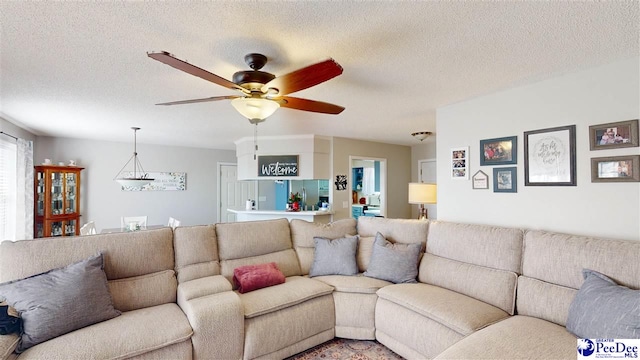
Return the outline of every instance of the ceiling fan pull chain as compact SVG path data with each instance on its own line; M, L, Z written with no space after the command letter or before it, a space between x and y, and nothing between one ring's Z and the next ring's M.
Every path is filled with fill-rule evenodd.
M254 159L255 161L257 157L256 154L258 150L257 137L257 130L258 124L256 121L254 131Z

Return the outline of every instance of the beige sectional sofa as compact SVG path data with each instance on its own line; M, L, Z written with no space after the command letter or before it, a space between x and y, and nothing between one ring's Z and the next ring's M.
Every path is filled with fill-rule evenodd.
M102 251L105 261L104 267L114 305L123 315L45 341L17 355L14 351L19 339L15 334L0 336L0 358L39 359L192 359L282 359L334 338L375 339L406 358L468 359L473 358L576 358L576 337L565 329L569 307L582 282L582 268L597 270L631 289L640 289L640 241L621 241L480 225L362 217L325 224L280 220L171 228L127 233L0 243L0 284L64 266ZM368 267L377 232L393 243L422 244L417 283L397 284L361 275ZM357 276L331 275L310 278L308 274L314 261L314 237L338 238L358 234ZM285 283L241 294L235 288L232 279L235 267L275 262L286 277Z

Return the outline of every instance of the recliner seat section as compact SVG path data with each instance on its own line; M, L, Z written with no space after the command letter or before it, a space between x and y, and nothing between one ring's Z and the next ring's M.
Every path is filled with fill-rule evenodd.
M275 262L286 278L286 283L252 291L239 296L244 308L244 359L275 358L284 358L334 338L335 314L332 294L333 288L320 282L302 276L298 259L292 244L289 222L285 219L267 221L218 224L216 228L222 275L232 282L234 268L241 266Z
M19 279L64 266L102 252L105 259L105 270L115 308L124 312L121 316L74 331L31 347L20 355L19 359L39 359L138 358L190 358L192 329L187 319L176 303L177 285L174 270L173 234L170 228L140 232L73 237L49 238L15 242L2 242L0 248L0 282Z
M400 284L388 286L378 291L379 300L376 309L376 339L405 358L432 358L458 341L478 330L507 318L514 313L517 276L520 270L523 230L440 222L430 222L426 243L426 252L420 261L418 284Z
M530 357L530 346L534 346L540 358L573 358L577 355L575 349L562 344L576 344L576 337L565 329L571 303L583 281L581 274L583 267L609 275L618 283L633 289L640 289L640 242L612 240L534 230L525 232L522 268L522 273L519 277L517 293L517 315L500 323L477 332L457 343L439 355L437 359L481 358L474 349L481 344L485 350L481 357L524 358ZM485 348L486 342L492 342L494 346ZM544 347L540 348L539 343L545 343ZM494 340L501 338L503 342Z
M75 359L98 358L121 359L278 359L293 355L334 338L375 339L407 359L460 359L575 358L577 337L565 329L569 308L583 282L582 268L601 272L627 288L640 289L640 241L623 241L501 227L444 222L364 217L321 224L286 219L170 228L128 233L53 238L0 243L0 283L62 267L102 251L113 304L123 315L50 339L19 354L13 353L19 338L16 334L0 335L0 359ZM395 283L364 276L378 231L391 243L422 244L416 283ZM359 234L356 258L359 273L353 276L338 275L308 276L315 255L314 236L335 239ZM233 282L234 268L275 262L286 278L284 283L240 294Z

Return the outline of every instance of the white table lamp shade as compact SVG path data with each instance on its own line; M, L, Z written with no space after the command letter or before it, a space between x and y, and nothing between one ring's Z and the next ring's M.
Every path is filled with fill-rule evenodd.
M437 203L437 188L436 184L420 183L409 183L409 189L408 198L410 204L433 204Z

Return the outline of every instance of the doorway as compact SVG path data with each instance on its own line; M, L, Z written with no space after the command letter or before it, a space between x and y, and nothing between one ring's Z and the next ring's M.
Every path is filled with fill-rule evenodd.
M429 159L425 160L419 160L418 163L418 181L422 183L426 183L437 184L437 172L436 174L437 164L436 159ZM427 215L429 219L433 220L437 220L437 204L424 204L427 211Z
M257 181L249 180L245 180L241 181L237 180L237 164L231 163L218 163L218 189L217 193L218 197L218 211L217 222L236 222L236 214L227 211L227 209L244 210L248 199L256 200L258 192L257 189Z
M360 216L385 217L387 213L387 203L386 199L387 189L387 159L359 156L349 156L349 162L350 166L347 187L352 193L350 200L351 217L356 219Z

